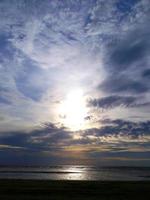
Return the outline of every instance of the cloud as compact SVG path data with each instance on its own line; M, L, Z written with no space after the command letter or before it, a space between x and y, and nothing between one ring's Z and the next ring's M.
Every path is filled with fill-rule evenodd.
M5 104L6 104L10 105L11 103L11 102L3 97L0 97L0 103Z
M98 163L96 156L100 156L103 161L103 157L114 160L117 156L120 160L129 158L132 152L133 156L139 153L139 160L142 156L142 154L146 156L150 150L149 146L150 142L150 121L141 122L137 122L125 121L121 119L112 120L110 119L106 119L99 122L103 125L98 128L94 128L73 132L74 131L69 131L64 127L58 127L52 123L48 123L42 126L31 131L25 132L17 132L1 133L0 138L0 157L5 154L5 159L2 161L8 161L9 156L12 163L11 157L18 158L20 164L22 163L20 159L22 159L27 163L36 163L36 159L37 161L43 160L43 164L48 161L53 163L55 160L55 163L67 159L67 162L75 161L76 159L82 161L86 159L90 161L96 159ZM29 158L34 157L32 161ZM76 155L80 154L80 158Z
M116 5L118 9L118 10L124 13L128 13L132 11L133 7L140 1L138 0L131 1L129 0L125 1L121 0L119 1L117 1Z
M5 107L0 107L2 113L10 116L11 120L9 118L9 127L12 127L17 130L22 126L28 129L29 125L34 127L35 124L39 124L46 121L46 119L57 118L55 112L53 112L55 106L53 102L63 100L68 92L74 88L83 87L86 91L98 83L92 81L94 75L97 80L99 77L96 72L100 63L100 59L95 58L90 50L91 47L87 41L86 35L84 29L84 22L91 7L95 7L94 2L85 3L81 1L75 3L71 2L63 2L59 1L53 2L45 1L40 3L37 1L33 1L27 2L23 0L21 3L14 0L14 3L8 0L0 3L1 16L0 31L1 29L0 40L0 46L2 50L0 54L0 59L1 63L0 68L0 90L4 90L0 94L3 104L5 98ZM3 124L3 128L8 129L7 124ZM85 74L85 66L87 70ZM11 104L7 105L11 100Z
M150 76L150 69L147 69L143 71L142 76L145 78L149 78Z
M142 122L137 122L127 121L119 119L113 120L106 119L101 121L101 122L106 125L104 127L102 126L98 132L97 134L99 135L100 134L105 135L109 134L122 135L120 134L126 135L130 135L134 137L137 137L143 135L149 135L150 133L150 121Z
M124 3L118 0L117 6L123 13L128 12L125 14L126 20L123 18L124 24L122 24L122 20L119 24L123 29L117 32L119 34L114 35L112 40L108 41L105 46L104 61L105 65L106 75L105 80L99 84L99 89L106 93L111 93L120 94L118 93L126 94L130 94L134 93L135 95L144 94L148 93L150 88L147 77L148 77L149 61L149 52L150 48L149 37L149 29L147 28L149 23L148 18L149 18L149 14L145 8L147 6L147 1L136 1L136 4L130 2Z
M32 99L32 100L39 101L46 92L47 91L50 84L49 82L48 84L48 77L44 70L41 69L36 63L31 60L27 58L26 59L24 58L22 62L22 70L16 74L15 79L16 86L19 91L20 92L25 96Z
M148 119L149 94L150 89L149 82L149 52L150 48L149 13L149 0L133 1L129 0L125 1L121 0L103 1L105 0L84 1L80 0L74 1L62 1L58 0L52 1L47 0L43 1L34 0L26 1L6 0L0 2L0 50L0 110L2 118L1 122L0 144L5 145L26 148L21 151L36 152L39 154L45 151L54 159L54 154L61 157L65 154L68 148L71 156L73 151L83 152L89 155L95 152L106 151L108 156L108 151L137 151L138 147L143 151L148 151L149 137L149 121L141 122L142 119ZM94 127L86 130L80 130L77 132L73 132L64 127L59 127L61 113L57 113L57 106L55 102L60 102L64 101L69 92L77 88L82 89L84 98L88 98L92 97L88 102L88 112L85 118L88 127ZM101 121L103 112L99 118L99 109L105 109L105 115L115 119L118 115L121 120L109 120ZM35 128L48 121L53 122L39 128ZM131 115L136 117L131 120ZM30 156L26 154L24 158ZM5 159L4 155L1 160Z
M140 102L138 98L134 96L124 96L112 95L114 96L109 96L97 99L92 99L92 98L88 100L88 106L91 107L95 107L101 109L112 109L118 107L137 108L140 107L148 107L150 104L150 102Z
M134 80L127 77L127 76L122 75L119 77L109 76L99 87L99 88L108 93L108 92L115 93L120 93L131 94L133 93L138 95L144 93L149 92L150 89L148 83L144 81Z
M42 151L46 150L48 151L54 149L67 147L74 145L99 145L104 142L107 144L113 143L116 144L116 141L119 145L123 142L133 143L138 141L143 143L150 142L149 133L150 135L150 121L140 122L125 121L120 119L113 120L109 119L99 121L103 125L99 128L93 128L81 131L72 132L63 127L58 127L51 123L48 124L43 127L34 130L27 133L23 132L12 132L11 134L1 133L0 144L7 145L18 146L29 149Z
M42 151L51 149L51 147L56 148L60 145L65 145L65 141L66 143L68 139L69 141L72 137L69 132L62 127L58 128L58 127L51 123L47 124L45 124L44 127L43 127L33 130L29 132L21 131L23 132L18 131L7 134L2 132L1 134L0 143L1 144L15 146L19 146L28 150L39 151L39 152Z
M16 150L19 149L17 150L22 149L24 148L18 146L6 145L0 144L0 150L7 149L13 149L11 150L16 149Z
M148 56L149 48L150 50L149 35L149 31L146 27L142 27L143 30L139 30L135 28L136 29L132 32L126 33L128 34L124 36L124 39L121 39L121 41L116 42L116 45L109 49L110 53L110 61L112 64L113 69L116 71L120 70L120 72L123 71L127 70L130 67L135 67L131 65L136 65L137 67L137 63L140 62Z
M134 105L136 101L136 98L132 96L119 96L115 95L117 96L111 96L105 97L98 99L90 99L89 102L89 106L91 106L104 109L110 109L118 106L122 106L129 107Z

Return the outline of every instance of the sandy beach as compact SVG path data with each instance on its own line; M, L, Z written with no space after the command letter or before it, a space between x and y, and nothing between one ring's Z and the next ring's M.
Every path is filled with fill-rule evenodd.
M132 199L133 200L148 200L150 196L150 181L143 181L135 182L131 181L126 182L118 181L119 182L113 181L107 181L103 182L97 181L53 181L31 180L12 180L0 179L0 199L3 200L9 199L18 200L36 200L34 199L46 200L50 199L55 200L108 200L117 200L115 199L124 200L128 200Z

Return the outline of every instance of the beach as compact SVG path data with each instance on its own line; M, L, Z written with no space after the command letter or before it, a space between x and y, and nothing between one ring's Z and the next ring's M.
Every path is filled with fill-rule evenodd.
M131 200L129 199L136 200L148 200L150 196L150 181L68 181L62 180L58 181L54 180L26 180L4 179L0 179L0 199L3 200L36 200L34 199L41 200L46 200L50 199L55 200L108 200Z

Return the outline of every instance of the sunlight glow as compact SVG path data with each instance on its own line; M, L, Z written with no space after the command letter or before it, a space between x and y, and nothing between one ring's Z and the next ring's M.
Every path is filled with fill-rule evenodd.
M83 128L85 124L85 118L87 114L87 111L85 99L83 95L83 91L80 89L76 89L78 90L74 90L69 93L68 94L65 100L61 103L59 111L61 116L63 125L71 129L72 130L78 130Z

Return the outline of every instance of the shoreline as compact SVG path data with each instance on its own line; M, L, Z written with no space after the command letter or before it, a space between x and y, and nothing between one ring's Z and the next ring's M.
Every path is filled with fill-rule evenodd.
M59 200L76 200L74 199L81 200L118 200L116 199L124 200L128 200L133 199L140 200L138 199L148 200L150 196L150 181L82 181L62 180L58 181L54 180L32 180L10 179L0 179L0 199L4 200L7 199L22 200L29 199L33 200L37 199L46 200L50 199Z

